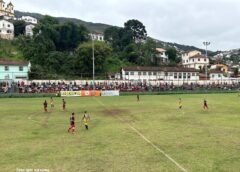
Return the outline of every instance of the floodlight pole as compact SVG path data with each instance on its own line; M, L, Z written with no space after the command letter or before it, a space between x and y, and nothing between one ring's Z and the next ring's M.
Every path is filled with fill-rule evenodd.
M95 49L94 44L94 39L92 34L92 55L93 61L91 62L93 62L92 66L93 64L93 69L92 73L93 77L93 90L95 90L95 52L94 54Z
M203 43L204 47L205 45L205 49L206 53L205 51L206 55L206 58L208 58L208 46L212 43L205 41ZM208 79L207 75L208 76L207 68L207 64L206 63L205 68L206 81L207 83L207 77Z

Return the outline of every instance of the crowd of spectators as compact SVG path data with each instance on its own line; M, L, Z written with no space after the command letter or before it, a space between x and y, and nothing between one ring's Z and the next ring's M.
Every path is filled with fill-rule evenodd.
M145 82L115 81L96 81L94 87L92 82L74 82L76 81L70 82L59 81L57 82L26 82L28 83L23 82L13 83L11 85L7 84L1 84L0 91L5 93L9 92L22 93L58 93L61 91L69 91L92 90L119 90L122 92L137 92L152 91L156 92L161 91L171 91L190 90L194 91L195 90L223 90L238 90L240 87L240 82L234 83L225 82L217 83L213 82L208 84L190 83L184 83L180 85L175 84L172 82L157 82L153 83L149 82Z

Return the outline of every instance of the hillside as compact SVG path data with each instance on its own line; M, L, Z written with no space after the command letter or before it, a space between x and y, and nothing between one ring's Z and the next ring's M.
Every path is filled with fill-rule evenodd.
M71 18L61 17L57 17L57 19L58 19L60 23L68 22L70 21L78 25L83 25L87 28L88 28L91 33L93 31L103 33L106 28L110 27L110 25L98 23L87 22L79 19ZM44 15L36 13L23 12L19 11L15 11L15 16L16 18L20 18L22 16L31 16L35 18L40 19L44 17Z
M105 29L112 26L110 25L99 23L97 23L87 22L79 19L62 17L57 17L60 23L68 22L69 21L74 22L74 23L79 25L80 24L84 25L85 27L89 29L90 32L94 32L92 31L103 33ZM174 43L166 42L159 40L154 39L158 42L158 44L161 46L166 48L170 47L174 47L178 49L180 52L183 51L198 50L204 53L206 51L193 46L185 45ZM18 18L22 16L31 16L35 18L39 19L43 18L44 15L36 13L23 12L19 11L15 11L15 16Z
M13 41L6 40L0 39L0 58L5 58L20 59L24 59L23 54L22 55L21 51L19 51L17 47L14 43Z

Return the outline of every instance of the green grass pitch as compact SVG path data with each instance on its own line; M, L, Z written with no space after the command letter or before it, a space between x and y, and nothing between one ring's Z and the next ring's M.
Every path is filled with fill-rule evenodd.
M55 107L51 110L48 106L50 113L43 113L43 102L46 98L6 99L0 99L0 172L11 172L20 169L47 169L51 172L131 172L168 172L182 171L211 172L240 172L240 98L235 94L212 94L210 95L175 95L153 96L140 96L140 102L136 102L136 96L109 97L79 97L65 98L67 102L67 112L62 112L61 98L54 98ZM76 112L76 132L73 136L67 132L71 112ZM89 112L91 119L88 132L83 125L80 121L85 110ZM203 110L203 98L208 100L209 110ZM178 109L178 98L182 98L183 110Z

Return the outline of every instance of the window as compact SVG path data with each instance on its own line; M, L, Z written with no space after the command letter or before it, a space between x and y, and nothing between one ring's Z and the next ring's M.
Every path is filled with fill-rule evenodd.
M23 71L23 66L19 66L19 71Z
M141 72L138 72L138 75L141 75Z
M194 62L194 59L191 60Z
M156 76L158 74L155 72L153 72L153 75Z
M130 72L130 75L134 75L134 72Z
M151 76L152 74L152 72L148 72L148 75Z
M204 60L206 63L206 58Z
M200 58L198 58L198 61L200 61Z
M5 66L5 71L9 71L9 66Z
M169 76L173 76L173 73L171 72L170 71Z
M146 74L146 72L143 72L144 77Z
M0 32L1 34L1 29Z
M214 74L212 74L212 78L214 78Z
M195 73L192 73L192 76L195 76Z
M177 73L174 73L174 79L177 79Z
M183 73L183 78L186 79L186 73Z
M179 73L179 79L182 79L182 73Z
M218 77L221 78L221 74L218 74Z
M188 73L187 76L188 79L192 78L191 77L191 73Z
M168 72L165 72L165 76L168 76Z
M10 27L10 24L8 24L8 27Z
M128 73L127 71L125 75L129 75L129 71Z

